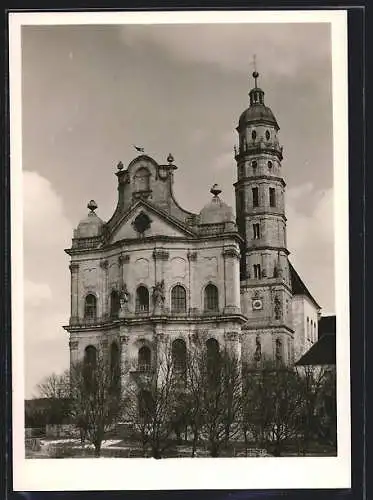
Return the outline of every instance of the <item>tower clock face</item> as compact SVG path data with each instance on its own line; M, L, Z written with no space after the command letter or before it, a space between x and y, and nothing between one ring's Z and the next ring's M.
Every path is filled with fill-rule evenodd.
M263 306L262 304L262 300L260 299L253 299L252 304L252 309L255 310L261 310Z

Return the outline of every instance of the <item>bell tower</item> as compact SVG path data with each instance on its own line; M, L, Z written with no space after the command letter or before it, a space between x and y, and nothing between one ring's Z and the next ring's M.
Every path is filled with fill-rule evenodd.
M286 237L285 196L285 185L281 164L283 157L278 138L279 127L276 119L270 108L265 105L264 92L258 85L259 72L254 71L252 75L254 80L254 86L249 93L249 107L241 114L237 128L239 143L235 150L235 159L237 163L237 181L235 185L237 225L243 240L241 248L241 310L249 319L244 328L252 337L250 351L260 348L260 352L267 358L281 360L286 364L291 363L293 358L293 335L291 307L292 296Z

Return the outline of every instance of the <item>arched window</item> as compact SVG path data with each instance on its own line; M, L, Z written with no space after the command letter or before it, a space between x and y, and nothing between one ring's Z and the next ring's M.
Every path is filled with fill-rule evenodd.
M114 289L111 293L110 300L110 314L112 318L117 318L120 308L120 300L119 293L115 290Z
M204 292L204 310L208 312L210 311L213 312L217 312L219 309L218 290L216 286L212 284L208 284L205 289Z
M172 356L173 366L175 371L185 373L186 369L186 354L187 356L186 348L186 344L184 340L180 339L177 339L172 342Z
M151 420L154 407L154 403L152 395L150 391L144 389L139 392L138 399L138 407L139 417L142 419L147 420Z
M88 294L85 299L84 318L87 319L96 319L97 315L97 300L94 294Z
M211 338L206 341L207 361L207 370L210 375L216 374L219 367L220 353L218 340Z
M151 367L151 352L150 348L146 346L143 346L139 349L138 354L138 371L145 372L150 371Z
M134 176L135 190L135 192L138 192L149 191L149 182L150 174L147 168L142 167L137 170L137 171Z
M139 312L148 312L149 310L149 292L147 288L142 285L137 288L136 293L136 311Z
M252 136L252 140L254 140L254 142L257 136L256 132L257 131L253 130L251 136Z
M85 348L84 357L83 374L84 382L86 390L92 392L94 389L95 378L94 375L97 364L97 350L94 346L90 345Z
M112 388L115 393L119 392L120 388L120 355L118 345L116 342L112 342L110 350L110 362L111 380Z
M186 311L186 291L184 287L180 285L175 285L177 286L174 286L171 292L171 308L172 312L181 313Z
M270 137L270 132L267 130L265 133L266 140L269 141Z

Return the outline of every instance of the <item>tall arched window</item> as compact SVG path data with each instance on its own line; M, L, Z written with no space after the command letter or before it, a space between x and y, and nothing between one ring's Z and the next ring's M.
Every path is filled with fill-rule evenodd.
M97 315L97 300L94 294L88 294L85 299L84 318L87 319L96 319Z
M204 292L204 310L208 312L217 312L219 309L218 290L216 286L212 284L208 284L205 289Z
M178 372L185 373L186 369L186 362L187 350L185 341L181 339L177 339L172 342L172 357L174 370Z
M186 311L186 291L184 287L180 285L175 285L177 286L174 286L171 292L171 308L172 312L180 313Z
M110 298L110 314L112 318L117 318L119 313L120 307L120 300L119 293L115 290L114 289L111 293Z
M95 379L94 375L97 364L97 350L94 346L90 345L85 348L84 356L83 377L86 390L90 392L94 390L94 385Z
M146 346L143 346L139 349L138 354L138 371L146 372L151 370L151 352L150 348Z
M112 388L115 393L119 392L120 388L120 355L118 345L116 342L112 342L110 350L110 364L111 378L111 382Z
M207 367L207 371L210 376L214 377L219 369L220 365L219 360L220 362L220 355L219 344L217 340L213 338L211 338L206 341Z
M150 172L144 167L140 167L137 171L134 176L135 188L135 192L149 191L149 184Z
M139 312L148 312L149 310L149 292L147 288L142 285L137 288L136 293L136 311Z

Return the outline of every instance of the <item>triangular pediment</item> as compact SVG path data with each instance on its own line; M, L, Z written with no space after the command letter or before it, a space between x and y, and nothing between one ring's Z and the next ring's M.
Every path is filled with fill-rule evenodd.
M115 225L112 229L112 233L109 240L111 244L125 239L136 239L142 236L147 237L165 236L169 237L178 238L193 237L194 233L182 223L153 207L142 200L136 203Z

